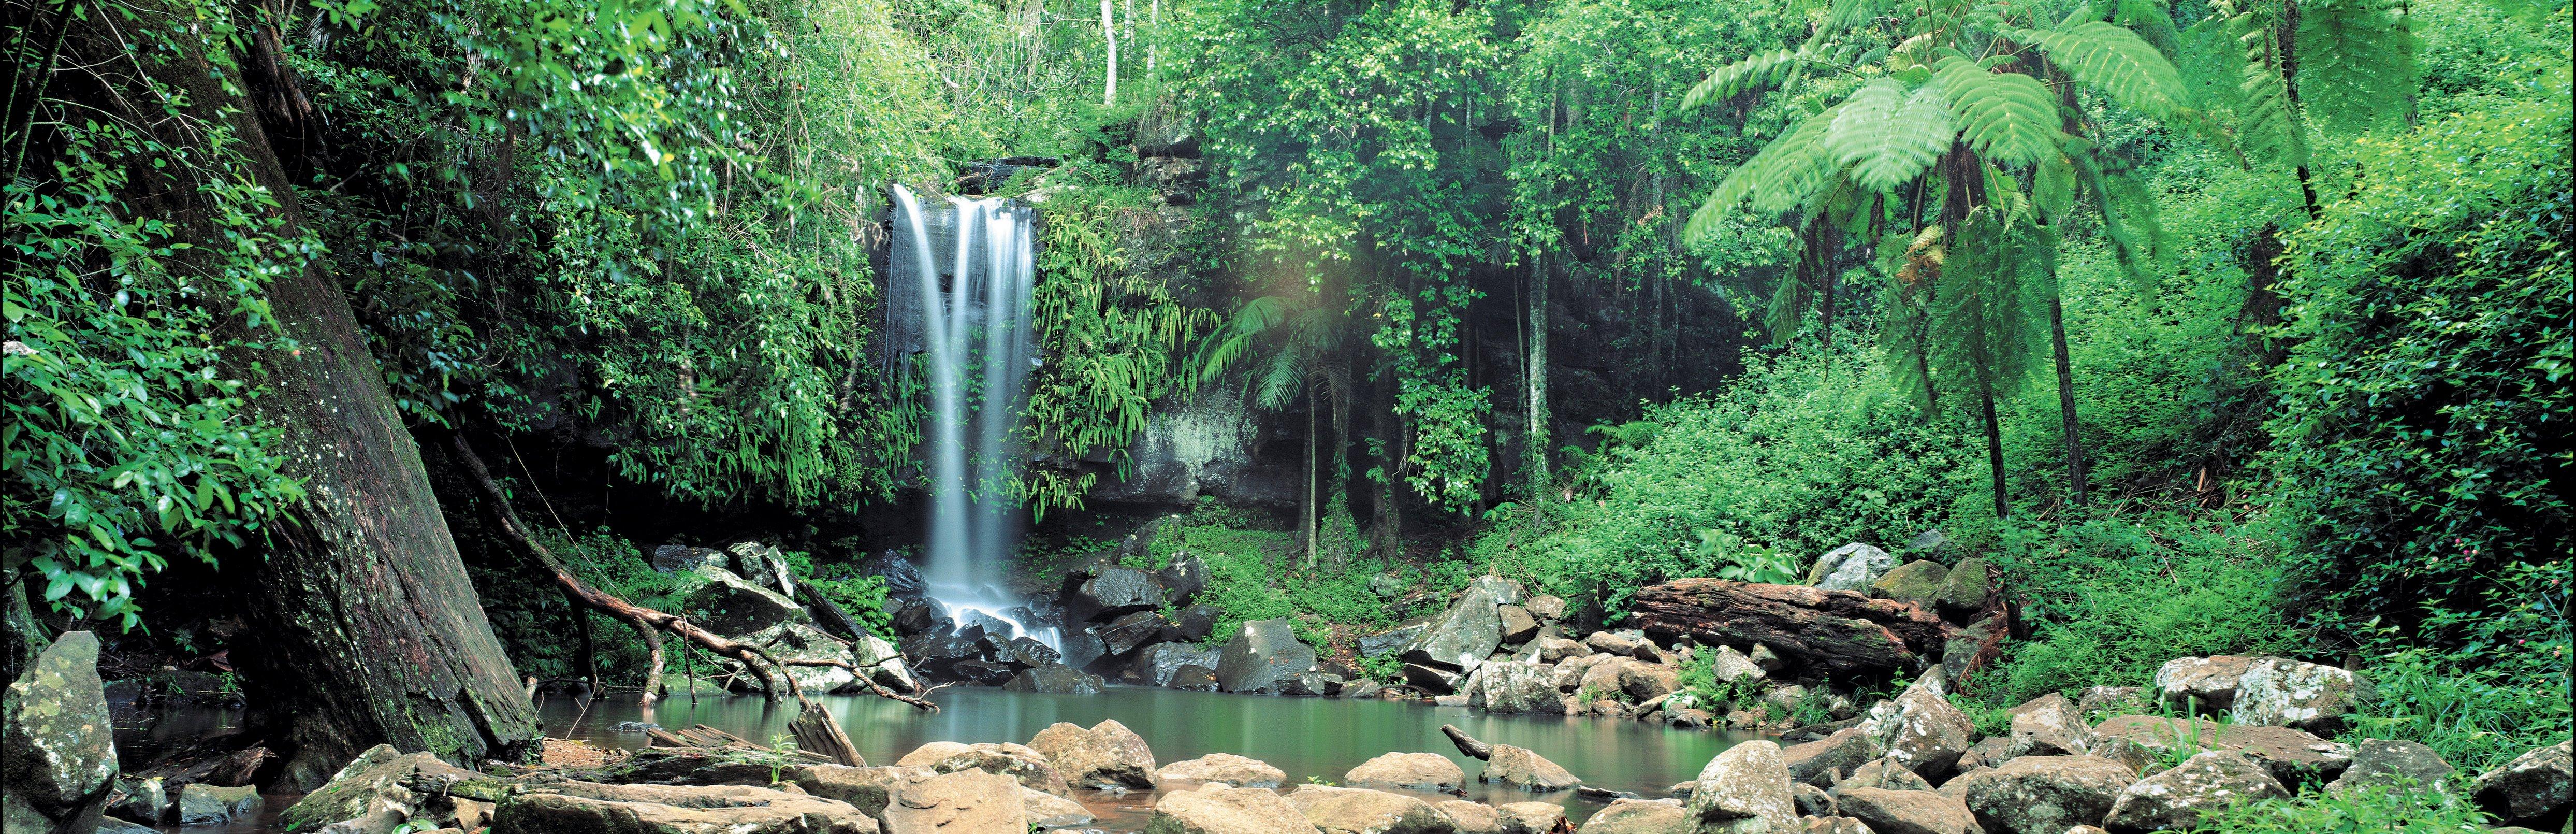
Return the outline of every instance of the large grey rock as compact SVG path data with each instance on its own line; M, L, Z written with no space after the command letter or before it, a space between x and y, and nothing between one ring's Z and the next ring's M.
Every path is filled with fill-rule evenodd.
M0 696L0 806L12 833L23 827L32 832L83 832L97 820L109 796L118 765L104 687L97 672L98 642L90 632L76 631L59 635Z
M1718 646L1713 649L1714 655L1711 667L1714 680L1723 683L1752 682L1766 679L1768 672L1764 667L1749 656L1728 646Z
M1286 802L1297 810L1323 834L1450 834L1454 828L1448 818L1420 799L1386 791L1307 784L1298 786L1284 795Z
M2159 759L2206 749L2237 750L2265 766L2284 786L2323 784L2340 775L2351 764L2353 753L2351 746L2289 728L2222 724L2211 721L2129 715L2107 718L2093 730L2100 743L2097 754L2129 758L2121 747L2128 746Z
M1565 638L1545 634L1541 634L1524 647L1522 660L1546 664L1560 663L1568 659L1592 654L1592 650L1580 642Z
M387 804L412 809L420 799L409 785L420 776L451 784L481 778L481 774L446 763L427 751L405 754L384 743L370 748L341 769L325 785L309 793L281 814L280 821L293 830L312 830L334 822L359 818Z
M849 646L808 622L789 620L775 623L756 632L736 637L739 641L760 647L782 660L829 661L857 666L858 658ZM863 687L853 670L834 666L789 665L786 671L807 694L845 693L859 690ZM747 691L758 689L753 676L745 674L737 677L738 685ZM720 660L726 670L740 669L740 663L729 660Z
M1986 609L1994 594L1994 567L1984 559L1972 557L1958 562L1945 573L1941 588L1936 592L1935 605L1942 613L1961 618Z
M182 826L222 823L252 815L261 803L256 789L248 786L234 787L222 787L199 783L181 786L176 804L175 821Z
M1115 719L1107 719L1086 730L1071 723L1058 722L1040 731L1027 746L1050 760L1069 783L1078 787L1116 787L1151 789L1156 786L1156 764L1153 754L1143 739Z
M1207 565L1197 556L1185 552L1176 556L1155 575L1167 599L1174 605L1187 605L1210 583Z
M1594 652L1625 657L1633 657L1639 647L1647 641L1641 633L1632 631L1622 632L1596 631L1584 638L1583 644Z
M2346 726L2346 717L2376 700L2376 690L2367 678L2345 669L2285 659L2268 658L2252 662L2240 679L2232 702L2236 723L2269 726L2284 726L2332 736Z
M2120 762L2089 756L2028 756L2004 762L2001 766L1958 777L1939 792L1962 799L1989 834L2060 834L2073 825L2100 825L2122 793L2137 779L2135 772Z
M1835 792L1856 788L1915 791L1934 791L1931 784L1892 758L1880 758L1854 768L1846 778L1832 787Z
M1062 664L1051 664L1025 670L1010 679L1003 687L1008 690L1062 694L1098 694L1106 683L1100 676L1085 673Z
M1205 604L1187 606L1179 612L1173 621L1170 639L1192 643L1202 642L1213 636L1215 626L1222 615L1221 610L1214 606Z
M1910 603L1929 610L1934 609L1949 569L1937 561L1922 560L1905 563L1890 571L1871 584L1866 593L1872 597Z
M2240 680L2256 661L2267 658L2219 655L2219 656L2177 658L2161 665L2153 678L2153 685L2168 705L2178 708L2196 707L2208 713L2225 710L2232 706Z
M1837 776L1847 776L1864 763L1885 755L1884 745L1875 736L1857 727L1851 727L1837 731L1820 740L1794 745L1782 751L1782 757L1793 781L1820 786L1830 785Z
M885 834L1028 834L1030 826L1021 784L1011 776L970 769L935 776L907 784L885 808L882 821Z
M651 560L654 570L664 573L692 571L701 566L710 566L720 569L729 569L731 560L723 550L674 544L659 545L654 551Z
M1469 589L1486 591L1498 604L1517 605L1524 600L1524 589L1520 582L1496 576L1487 575L1475 577L1469 581Z
M1875 834L1982 834L1975 816L1960 799L1929 791L1858 787L1845 787L1835 792L1837 807L1842 815L1860 820Z
M1485 769L1477 776L1480 782L1501 784L1530 791L1552 791L1569 789L1581 785L1581 780L1559 765L1528 749L1494 742Z
M1436 754L1390 752L1368 760L1346 772L1343 779L1344 784L1353 787L1385 788L1425 791L1454 792L1461 790L1466 779L1463 769L1447 758Z
M760 787L632 785L563 781L546 783L540 790L505 797L492 814L490 834L876 834L880 829L877 823L846 802ZM989 827L976 834L1002 834Z
M1174 673L1184 666L1194 665L1213 669L1220 663L1222 648L1175 642L1165 642L1148 646L1139 651L1131 667L1141 685L1162 687L1170 685Z
M2374 784L2420 790L2450 790L2457 770L2431 748L2417 742L2397 740L2363 739L2355 744L2352 763L2327 789L2329 794L2338 795L2361 785Z
M1585 834L1688 834L1695 830L1693 819L1681 802L1668 799L1653 800L1622 798L1613 801L1584 821L1578 830Z
M1568 604L1563 598L1552 595L1541 594L1533 597L1522 607L1542 624L1552 624L1564 619L1568 610Z
M1166 602L1163 590L1154 574L1142 570L1114 565L1102 565L1083 573L1067 576L1065 591L1059 597L1067 622L1105 621L1133 613L1159 609Z
M1468 671L1481 663L1502 644L1502 627L1499 609L1501 602L1487 587L1472 587L1401 650L1399 655L1404 661Z
M1877 547L1861 543L1851 543L1828 552L1819 558L1807 574L1806 583L1823 589L1866 592L1869 586L1899 564L1897 558Z
M1562 697L1555 687L1553 667L1544 664L1513 661L1496 661L1481 664L1468 678L1463 689L1470 707L1500 713L1560 714L1564 712Z
M1406 683L1435 695L1443 695L1459 692L1466 684L1467 674L1441 667L1417 663L1406 663L1400 668ZM1466 696L1462 693L1458 696L1464 706Z
M850 644L851 660L874 682L895 692L918 692L925 686L913 673L895 645L874 634L863 634ZM1046 647L1031 640L1027 642L1041 649ZM1015 645L1022 641L1014 640Z
M972 769L1010 776L1026 787L1059 796L1070 796L1069 783L1050 757L1028 746L1006 743L967 744L935 740L908 753L895 764L900 767L925 769L934 775Z
M2477 803L2501 822L2514 823L2545 830L2563 825L2570 812L2571 773L2576 773L2576 749L2566 740L2555 745L2533 749L2498 767L2481 774L2471 786L2471 793Z
M1798 817L1792 784L1778 744L1768 741L1751 741L1732 746L1711 760L1694 780L1686 810L1697 823L1699 834L1761 834L1796 830Z
M1184 780L1194 782L1221 782L1236 787L1276 787L1286 780L1286 774L1279 769L1259 760L1227 753L1217 753L1162 766L1156 773L1161 780Z
M1398 651L1416 639L1429 628L1432 618L1423 617L1405 621L1385 631L1360 637L1358 641L1358 649L1361 656L1372 658Z
M1227 692L1258 692L1272 690L1285 679L1314 669L1316 658L1314 650L1299 641L1288 619L1271 619L1243 623L1224 648L1215 670L1220 689Z
M1123 615L1091 628L1093 633L1100 637L1107 654L1112 657L1131 657L1134 651L1161 640L1172 624L1156 611L1141 611Z
M778 591L719 567L702 565L677 575L671 595L672 602L694 623L722 635L750 635L784 622L811 623L811 616L799 605Z
M159 776L146 777L142 776L122 775L116 778L105 812L109 816L147 824L160 824L168 814L169 804L164 778Z
M2292 795L2262 766L2237 751L2217 750L2201 752L2178 765L2124 787L2101 825L2115 830L2190 830L2196 826L2202 813L2245 801L2286 798Z
M1280 794L1265 788L1230 788L1166 792L1159 798L1145 829L1146 834L1320 834L1318 828Z
M1888 756L1894 757L1925 778L1936 781L1946 777L1973 742L1974 721L1950 704L1936 678L1927 677L1911 686L1896 699L1873 706L1859 728L1878 740Z

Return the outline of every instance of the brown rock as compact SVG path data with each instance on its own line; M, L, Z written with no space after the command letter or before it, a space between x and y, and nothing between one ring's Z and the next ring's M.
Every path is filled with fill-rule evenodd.
M2237 751L2217 750L2199 753L2181 764L2123 788L2111 810L2101 822L2105 827L2126 830L2189 830L2196 826L2202 813L2242 801L2290 797L2290 793L2266 769Z
M1864 763L1884 755L1884 749L1873 735L1855 727L1836 731L1822 740L1795 745L1782 750L1782 757L1793 781L1820 786L1830 785L1839 776L1848 774Z
M1838 792L1836 798L1842 815L1862 820L1876 834L1980 834L1976 818L1960 800L1929 791L1848 788Z
M1850 788L1866 788L1890 790L1933 791L1933 785L1891 757L1873 760L1854 769L1850 776L1834 786L1835 792Z
M1500 834L1502 824L1499 811L1492 806L1464 800L1446 800L1434 804L1434 809L1448 819L1457 834Z
M1418 798L1385 791L1308 784L1300 786L1284 795L1286 802L1297 810L1323 834L1447 834L1453 829L1449 819Z
M548 785L548 792L520 794L505 798L493 813L490 834L828 834L876 834L880 826L847 803L750 786L655 786L562 782ZM1002 834L997 829L981 829L975 834Z
M1694 830L1692 819L1681 802L1668 799L1659 800L1623 799L1616 800L1587 819L1579 829L1584 834L1691 834Z
M1029 824L1020 781L1010 776L978 770L962 770L927 778L907 785L884 810L885 834L1028 834Z
M2162 665L2153 678L2155 687L2167 704L2180 709L2195 703L2206 714L2225 710L2232 706L2239 681L2255 661L2265 658L2222 655L2218 656L2177 658Z
M1287 779L1284 771L1258 760L1228 753L1215 753L1195 759L1172 763L1159 769L1158 775L1163 781L1176 779L1197 782L1222 782L1235 787L1276 787Z
M1455 793L1462 790L1465 779L1464 770L1446 757L1429 753L1403 753L1391 752L1368 760L1346 772L1343 783L1353 787L1379 787Z
M2059 834L2072 825L2100 825L2125 788L2137 780L2134 772L2120 762L2089 756L2027 756L2010 760L1993 769L1959 777L1943 787L1943 793L1954 793L1974 812L1988 834Z
M1693 786L1686 810L1698 821L1700 834L1757 834L1795 830L1798 816L1788 771L1776 742L1750 741L1736 745L1719 754L1703 770Z
M1641 702L1662 697L1680 689L1678 670L1671 666L1636 663L1622 666L1618 673L1618 687L1632 699Z
M1320 834L1319 830L1279 794L1263 788L1223 788L1164 793L1157 802L1145 829L1146 834Z
M2535 827L2563 826L2570 812L2571 772L2576 772L2576 747L2566 740L2557 744L2528 751L2505 764L2480 775L2470 789L2475 801L2502 822L2521 823Z
M1513 646L1525 643L1537 635L1539 623L1526 609L1517 605L1502 605L1497 608L1500 618L1502 642Z
M2207 720L2130 716L2112 716L2095 727L2095 736L2108 748L2115 744L2131 745L2157 758L2188 748L2237 750L2266 766L2283 785L2322 784L2340 775L2352 763L2352 747L2289 728L2221 724ZM2117 757L2122 750L2102 750Z
M1546 802L1527 801L1503 804L1497 807L1501 831L1505 834L1572 834L1573 829L1562 805Z
M1793 783L1793 797L1799 813L1802 817L1831 817L1839 815L1834 796L1821 788L1803 783Z
M1582 781L1562 767L1525 748L1496 743L1491 745L1491 755L1484 770L1478 777L1480 782L1497 783L1534 791L1550 791L1574 788Z
M1026 819L1032 826L1051 829L1086 825L1094 821L1095 817L1081 804L1070 799L1023 786L1020 793Z
M898 766L925 768L936 773L946 773L974 769L1011 776L1030 788L1061 796L1070 796L1068 783L1048 757L1027 746L1005 743L982 743L970 745L954 742L940 741L926 744L907 754L897 762Z
M1086 730L1074 724L1058 722L1040 731L1027 746L1047 758L1069 784L1080 787L1111 786L1145 789L1155 788L1156 765L1152 752L1143 740L1118 721L1109 718Z
M1867 824L1857 818L1840 816L1819 817L1811 816L1802 820L1801 834L1876 834Z
M1838 676L1919 668L1924 658L1939 655L1951 630L1928 610L1847 591L1827 591L1805 586L1758 584L1692 577L1641 589L1635 601L1636 617L1648 635L1667 638L1688 635L1704 645L1761 643L1816 670Z
M2091 728L2073 704L2060 694L2050 693L2010 709L2009 747L2005 759L2026 755L2081 755L2091 749Z
M885 809L905 786L940 774L926 768L895 766L869 767L852 767L837 765L816 765L797 770L793 783L807 794L849 803L871 818L882 819Z
M1949 703L1937 678L1927 678L1912 685L1895 700L1874 705L1858 729L1874 737L1888 754L1931 781L1948 777L1972 742L1974 727L1972 720Z

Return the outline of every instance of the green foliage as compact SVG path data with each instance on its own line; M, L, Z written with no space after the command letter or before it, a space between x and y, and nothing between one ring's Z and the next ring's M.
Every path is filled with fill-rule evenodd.
M2031 164L2058 153L2058 120L2055 98L2045 84L2025 74L1993 72L1978 62L1955 56L1940 59L1933 69L1951 103L1960 138L1985 158L2007 164Z
M2576 357L2570 330L2569 206L2572 196L2564 64L2531 99L2453 116L2396 139L2359 141L2355 152L2373 172L2352 197L2328 208L2322 220L2290 237L2280 289L2291 306L2279 335L2297 345L2273 374L2280 396L2266 461L2284 517L2301 544L2292 559L2313 622L2377 647L2394 648L2363 624L2374 621L2431 627L2401 631L2408 643L2476 650L2476 663L2494 662L2523 649L2499 645L2476 623L2526 604L2525 599L2481 593L2516 565L2550 565L2548 575L2564 576L2569 508L2557 478L2572 454L2549 436L2576 415L2566 378ZM2564 667L2564 655L2527 661L2529 668ZM2543 593L2563 596L2564 583Z
M2370 784L2330 796L2309 787L2296 798L2245 801L2203 814L2195 831L2230 834L2463 834L2484 830L2489 819L2465 801L2450 794L2406 785Z
M2439 661L2427 650L2410 647L2379 659L2365 671L2377 690L2379 701L2366 705L2346 737L2411 740L2427 745L2463 771L2480 772L2502 765L2526 751L2567 740L2571 723L2570 703L2566 696L2563 664L2555 677L2524 678L2481 669L2462 669ZM2558 637L2565 639L2562 618Z
M1804 560L1790 552L1745 542L1740 537L1714 529L1699 530L1700 543L1695 556L1708 563L1718 565L1716 575L1721 578L1739 581L1778 584L1796 584L1802 576L1799 565Z
M871 633L890 641L896 637L891 624L892 613L885 606L888 590L882 577L858 572L854 566L847 563L827 563L804 575L801 581L812 585L841 607Z
M2021 30L2016 36L2042 49L2054 65L2082 83L2126 107L2163 119L2180 114L2191 97L2180 75L2166 55L2128 27L2089 19L2053 30Z
M2415 39L2407 24L2403 5L2382 0L2325 0L2299 4L2297 11L2298 87L2308 112L2326 129L2342 132L2357 132L2404 121L2415 89Z
M2182 517L2152 517L2093 521L2052 531L2008 527L2000 541L2007 580L2024 598L2024 616L2033 622L2033 639L2007 644L2010 653L2000 681L1974 680L1975 687L1993 703L2010 705L2052 692L2076 693L2091 686L2149 685L2153 671L2165 661L2184 656L2293 653L2304 643L2277 602L2282 593L2280 554L2263 530L2217 528Z
M1155 537L1149 566L1160 567L1182 551L1196 556L1208 566L1209 585L1198 600L1221 611L1214 633L1220 643L1247 621L1288 618L1300 639L1321 649L1331 647L1333 626L1351 626L1373 632L1395 623L1368 584L1369 578L1386 567L1374 558L1322 563L1305 569L1294 555L1303 550L1303 537L1298 533L1202 523L1206 519L1193 519L1187 524L1166 528Z
M1909 90L1904 82L1883 76L1867 82L1836 110L1823 141L1835 164L1851 168L1854 181L1869 191L1888 192L1910 183L1950 149L1953 135L1941 85L1929 82Z
M0 299L7 340L1 345L0 506L0 575L31 568L55 610L137 626L136 589L175 558L214 562L217 552L261 543L303 494L276 450L281 432L254 419L260 356L281 348L264 294L273 277L306 268L319 252L310 237L289 234L275 197L257 184L227 111L196 108L185 91L154 83L147 74L118 72L97 79L118 102L67 101L66 81L23 111L46 136L32 163L0 189L0 257L9 271ZM233 23L226 6L181 4L189 23L119 8L133 25L122 61L201 51L225 61ZM69 18L111 14L94 6L64 6L60 26L80 26ZM7 146L22 151L33 138L12 130ZM197 141L173 147L161 130Z

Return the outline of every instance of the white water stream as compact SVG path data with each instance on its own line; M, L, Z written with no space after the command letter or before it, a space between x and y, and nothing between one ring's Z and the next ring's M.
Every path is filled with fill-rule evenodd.
M964 628L974 611L1009 625L1014 631L1060 649L1059 636L1051 625L1028 623L1011 610L1023 605L1001 579L1019 538L1019 508L1011 487L1021 453L1018 432L1029 370L1035 362L1030 306L1034 274L1033 210L999 199L948 198L948 206L928 215L914 193L897 184L893 189L903 233L896 238L891 265L892 291L914 293L918 297L931 404L924 440L928 469L930 520L923 554L926 589ZM931 231L935 225L946 231L947 252L941 252Z

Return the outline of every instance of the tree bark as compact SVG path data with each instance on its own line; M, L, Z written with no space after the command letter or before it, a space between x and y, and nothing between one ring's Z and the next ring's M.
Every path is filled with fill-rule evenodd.
M1525 442L1530 495L1534 506L1540 506L1550 479L1547 449L1549 431L1547 391L1548 362L1549 278L1542 255L1534 255L1530 281L1528 319L1528 432Z
M1705 646L1761 644L1839 677L1918 669L1937 660L1953 632L1936 614L1913 604L1869 597L1853 591L1829 591L1808 586L1750 583L1708 578L1685 578L1641 589L1632 603L1633 622L1649 636L1665 641L1687 634Z
M2052 341L2062 423L2062 430L2073 504L2079 507L2089 506L2087 476L2073 387L2071 361L2063 318L2062 298L2052 293L2048 299Z
M1103 106L1114 106L1116 98L1118 70L1117 39L1113 21L1113 8L1111 0L1101 0L1100 8L1102 29L1106 48L1105 79Z
M1995 512L1998 519L2005 518L2008 514L2007 491L1998 419L1991 385L1985 385L1979 392L1990 467L1991 483Z
M518 760L532 753L542 728L477 600L419 457L345 296L331 275L309 268L275 276L267 294L280 335L292 338L292 350L232 356L233 370L264 387L254 404L256 419L284 430L277 451L308 494L291 523L275 526L263 554L235 556L250 646L234 653L254 712L248 719L288 756L275 788L306 791L321 784L358 753L381 742L469 765L488 759ZM92 67L130 66L184 93L190 124L145 113L163 141L186 147L203 143L202 123L227 125L252 177L278 201L273 212L290 236L304 228L296 192L255 116L239 60L210 61L207 42L181 35L181 53L122 51L122 25L162 26L195 19L192 13L148 3L130 8L141 20L110 14L81 22Z

